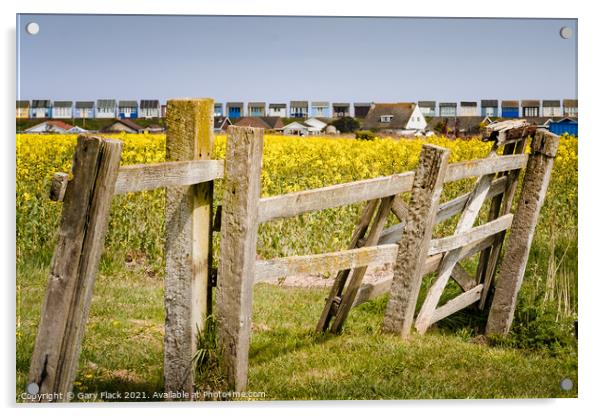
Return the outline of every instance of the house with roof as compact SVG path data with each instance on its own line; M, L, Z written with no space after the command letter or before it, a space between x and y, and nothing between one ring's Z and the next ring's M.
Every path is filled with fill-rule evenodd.
M568 135L578 136L578 123L577 119L569 117L565 117L558 120L553 120L548 123L548 127L549 131L557 135L570 134Z
M249 102L247 106L247 112L248 116L255 117L262 117L266 115L266 103L264 102Z
M147 119L152 118L159 118L161 114L161 108L159 100L153 99L144 99L140 100L140 104L138 118L143 118Z
M116 104L116 100L112 99L98 99L96 102L96 108L95 117L103 119L104 118L116 118L117 115L116 110L117 105Z
M425 117L435 117L436 115L436 101L418 101L418 106L420 110Z
M69 119L73 118L73 101L54 101L53 105L52 114L53 119Z
M83 119L94 118L94 109L95 105L94 101L76 101L75 104L74 117Z
M307 118L309 114L309 108L308 101L290 101L290 109L289 113L291 118Z
M517 100L503 100L501 103L501 117L506 118L515 118L519 117L519 101Z
M48 120L33 126L25 130L25 133L32 133L43 134L41 133L65 134L69 132L74 126L66 123L60 120Z
M108 133L118 133L122 132L129 133L144 133L145 129L130 119L118 119L113 122L102 129L101 132Z
M227 116L231 119L235 119L244 116L244 104L241 102L227 102L226 105L226 112Z
M135 100L120 100L118 104L118 117L121 119L127 119L129 118L134 119L138 118L138 102Z
M287 105L284 103L270 103L268 107L268 113L267 115L271 117L287 117Z
M282 127L282 133L285 135L290 135L307 136L316 135L320 134L326 125L326 124L317 119L312 118L305 121L294 121Z
M312 101L309 115L312 117L322 117L326 118L330 117L330 109L329 102L325 101Z
M19 119L25 119L29 118L30 114L30 104L29 100L17 100L16 103L16 118Z
M224 116L224 110L223 103L214 102L214 111L213 113L214 117L220 117Z
M31 108L31 113L30 118L50 118L52 113L51 105L51 101L43 99L41 100L32 100L30 110Z
M310 126L314 132L320 133L326 128L327 124L327 123L323 121L316 117L312 117L310 118L305 120L304 123L305 124Z
M539 100L523 100L521 101L522 111L522 116L525 117L539 117L540 115L540 106L541 104Z
M542 117L558 117L562 116L561 104L560 100L542 100Z
M362 128L368 130L389 132L394 134L407 135L412 135L422 132L427 127L427 123L419 107L416 103L401 102L399 103L379 103L373 104L362 124Z
M460 107L459 116L464 117L474 117L479 115L477 109L477 102L469 101L461 101L460 103Z
M578 100L576 99L564 99L563 102L563 115L569 117L578 117Z
M371 103L363 102L353 103L354 111L354 117L357 118L365 118L369 111L371 107Z
M266 130L281 130L284 126L282 119L279 117L262 116L264 117L243 117L236 121L235 126L248 127L262 128Z
M335 118L349 117L351 116L350 107L350 103L337 102L332 104L332 116Z
M498 108L499 104L498 100L494 99L484 99L482 100L481 101L481 116L484 117L498 117Z
M441 102L439 105L439 116L442 117L456 117L457 115L457 103L453 102Z
M214 116L214 127L213 129L214 133L219 134L227 132L227 129L232 123L228 117L221 115L223 116Z

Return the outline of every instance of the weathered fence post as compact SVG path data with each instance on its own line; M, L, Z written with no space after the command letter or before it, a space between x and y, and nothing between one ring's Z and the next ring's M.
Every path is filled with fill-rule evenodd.
M428 254L430 241L447 168L449 155L449 150L441 147L430 145L423 145L414 180L408 212L406 226L404 227L395 264L389 299L384 316L384 331L397 333L404 337L408 337L412 324L417 300L422 280L422 269Z
M516 213L514 216L507 244L507 248L502 261L486 329L486 334L507 334L511 326L518 294L523 279L540 210L544 201L559 143L559 137L545 130L538 130L532 142L531 151L524 177L521 194Z
M211 299L210 278L211 262L212 214L213 182L208 182L189 186L166 188L166 249L165 303L166 313L164 347L164 379L166 392L183 392L192 393L194 389L194 372L192 366L192 360L197 348L197 336L203 331ZM166 160L171 161L180 161L202 159L210 159L213 149L213 99L176 99L168 100L166 118L167 127L166 138Z
M47 289L42 311L28 378L28 392L49 393L57 394L52 401L67 401L75 376L85 325L88 315L95 280L106 233L111 204L121 156L122 142L115 140L104 140L98 137L79 136L75 151L72 170L73 176L65 191L57 244L52 262Z
M252 292L255 270L258 223L258 204L261 188L261 174L263 143L263 129L230 126L228 130L221 232L221 249L216 296L216 307L218 326L218 340L220 347L228 384L237 391L244 391L247 385L248 355L250 340L252 305Z

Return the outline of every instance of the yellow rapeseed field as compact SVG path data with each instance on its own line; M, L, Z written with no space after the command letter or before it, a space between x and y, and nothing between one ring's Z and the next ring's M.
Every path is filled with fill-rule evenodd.
M386 138L367 141L342 138L305 138L267 135L265 139L264 164L262 175L262 195L267 196L407 171L415 168L421 147L426 142L450 148L452 162L483 157L491 146L478 140L452 140L442 137L400 140ZM50 253L60 210L60 204L49 201L47 196L50 180L56 171L69 172L76 139L76 135L17 135L17 241L18 257L46 250ZM343 248L352 229L358 207L351 206L302 215L293 219L278 221L262 226L258 250L260 255L267 257L325 251ZM107 244L107 252L127 253L131 251L160 260L163 242L163 190L116 197ZM546 206L543 213L545 226L560 232L576 232L577 174L577 138L563 137ZM150 163L163 161L165 157L165 135L120 134L112 136L124 142L122 164ZM467 189L471 181L448 186L443 198L450 198ZM224 159L226 138L220 134L215 140L215 157ZM217 199L221 195L217 184Z

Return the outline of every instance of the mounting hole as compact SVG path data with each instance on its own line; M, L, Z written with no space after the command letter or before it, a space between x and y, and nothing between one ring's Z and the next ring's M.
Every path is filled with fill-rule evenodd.
M39 24L38 24L35 22L31 22L26 25L26 30L28 34L32 35L36 35L38 34L40 29Z
M573 386L573 383L571 379L569 378L565 378L561 380L560 385L561 389L565 391L569 391L572 390Z
M567 26L560 28L560 36L564 39L568 39L572 37L572 29L569 27L565 27Z
M28 394L34 395L38 394L39 390L40 390L38 384L34 382L27 385L26 390Z

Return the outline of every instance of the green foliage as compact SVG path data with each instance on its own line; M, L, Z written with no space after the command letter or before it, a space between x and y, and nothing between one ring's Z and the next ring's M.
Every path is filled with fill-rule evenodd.
M339 132L344 133L350 133L355 131L359 129L360 125L359 121L352 117L343 117L334 120L331 124L336 127Z
M217 322L214 316L210 315L206 321L206 326L204 332L197 331L197 350L193 358L193 366L195 370L195 386L198 391L212 391L227 390L225 378L220 366L221 358L218 347L217 326Z
M355 135L356 139L363 140L373 140L376 138L376 134L373 132L369 130L360 130L355 132Z

